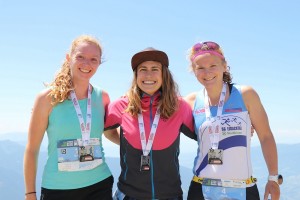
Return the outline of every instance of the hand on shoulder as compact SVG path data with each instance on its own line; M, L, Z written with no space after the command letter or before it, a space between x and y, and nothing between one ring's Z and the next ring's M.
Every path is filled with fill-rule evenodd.
M108 104L110 103L110 98L108 93L104 90L102 92L103 104L105 107L109 105Z
M197 92L192 92L194 93L191 93L184 97L184 100L190 105L192 109L194 108L194 104L197 94Z

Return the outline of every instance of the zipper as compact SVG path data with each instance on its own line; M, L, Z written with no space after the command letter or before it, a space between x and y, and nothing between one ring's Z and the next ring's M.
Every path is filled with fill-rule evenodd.
M151 161L150 159L151 167L150 166L151 171L151 177L152 193L152 199L154 199L155 195L154 177L153 164L152 152L152 148L151 147L150 156ZM152 126L153 120L153 111L152 113L153 99L155 97L151 96L150 101L150 131Z

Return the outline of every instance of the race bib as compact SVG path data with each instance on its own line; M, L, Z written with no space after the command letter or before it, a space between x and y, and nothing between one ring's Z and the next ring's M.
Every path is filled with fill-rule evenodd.
M246 200L246 185L245 181L241 181L214 179L205 179L203 180L202 189L205 199L229 199L242 200Z
M80 171L93 169L102 164L103 161L102 158L100 143L98 138L91 138L88 145L84 146L82 140L80 139L66 140L62 140L58 141L57 145L58 161L58 170L61 171Z

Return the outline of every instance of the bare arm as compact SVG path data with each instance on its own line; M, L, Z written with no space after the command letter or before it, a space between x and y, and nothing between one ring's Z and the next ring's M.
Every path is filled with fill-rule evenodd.
M268 170L270 175L278 175L278 160L276 144L269 124L268 117L258 95L254 89L248 86L244 86L242 89L243 98L249 113L252 124L257 134L260 141L262 150ZM279 200L280 192L279 187L276 183L272 181L268 181L265 191L265 199L270 192L272 199Z
M109 130L105 130L104 133L105 137L114 143L118 145L120 145L120 139L119 134L117 130L118 129L111 129ZM109 102L110 104L110 99L108 93L104 91L103 92L103 102L105 109L105 113L107 113Z
M34 105L29 126L28 135L28 141L25 149L24 160L24 173L25 189L25 193L34 192L36 191L36 181L37 165L40 146L46 129L48 124L48 116L50 111L52 107L49 99L47 96L47 90L37 96ZM25 196L26 200L36 199L36 195L33 193Z
M110 98L107 92L106 91L102 91L102 97L103 105L105 109L105 113L107 113L108 106L110 102Z
M119 128L117 128L113 129L105 130L104 133L105 137L111 141L112 142L118 145L120 145L120 137L119 130L120 132Z

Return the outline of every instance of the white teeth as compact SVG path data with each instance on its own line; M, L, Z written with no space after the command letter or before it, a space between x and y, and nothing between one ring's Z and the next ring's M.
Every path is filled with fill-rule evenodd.
M89 73L91 70L80 69L80 71L85 73Z
M143 81L143 83L148 84L154 84L156 82L154 81Z
M207 78L204 80L209 81L215 78L213 77L211 78Z

